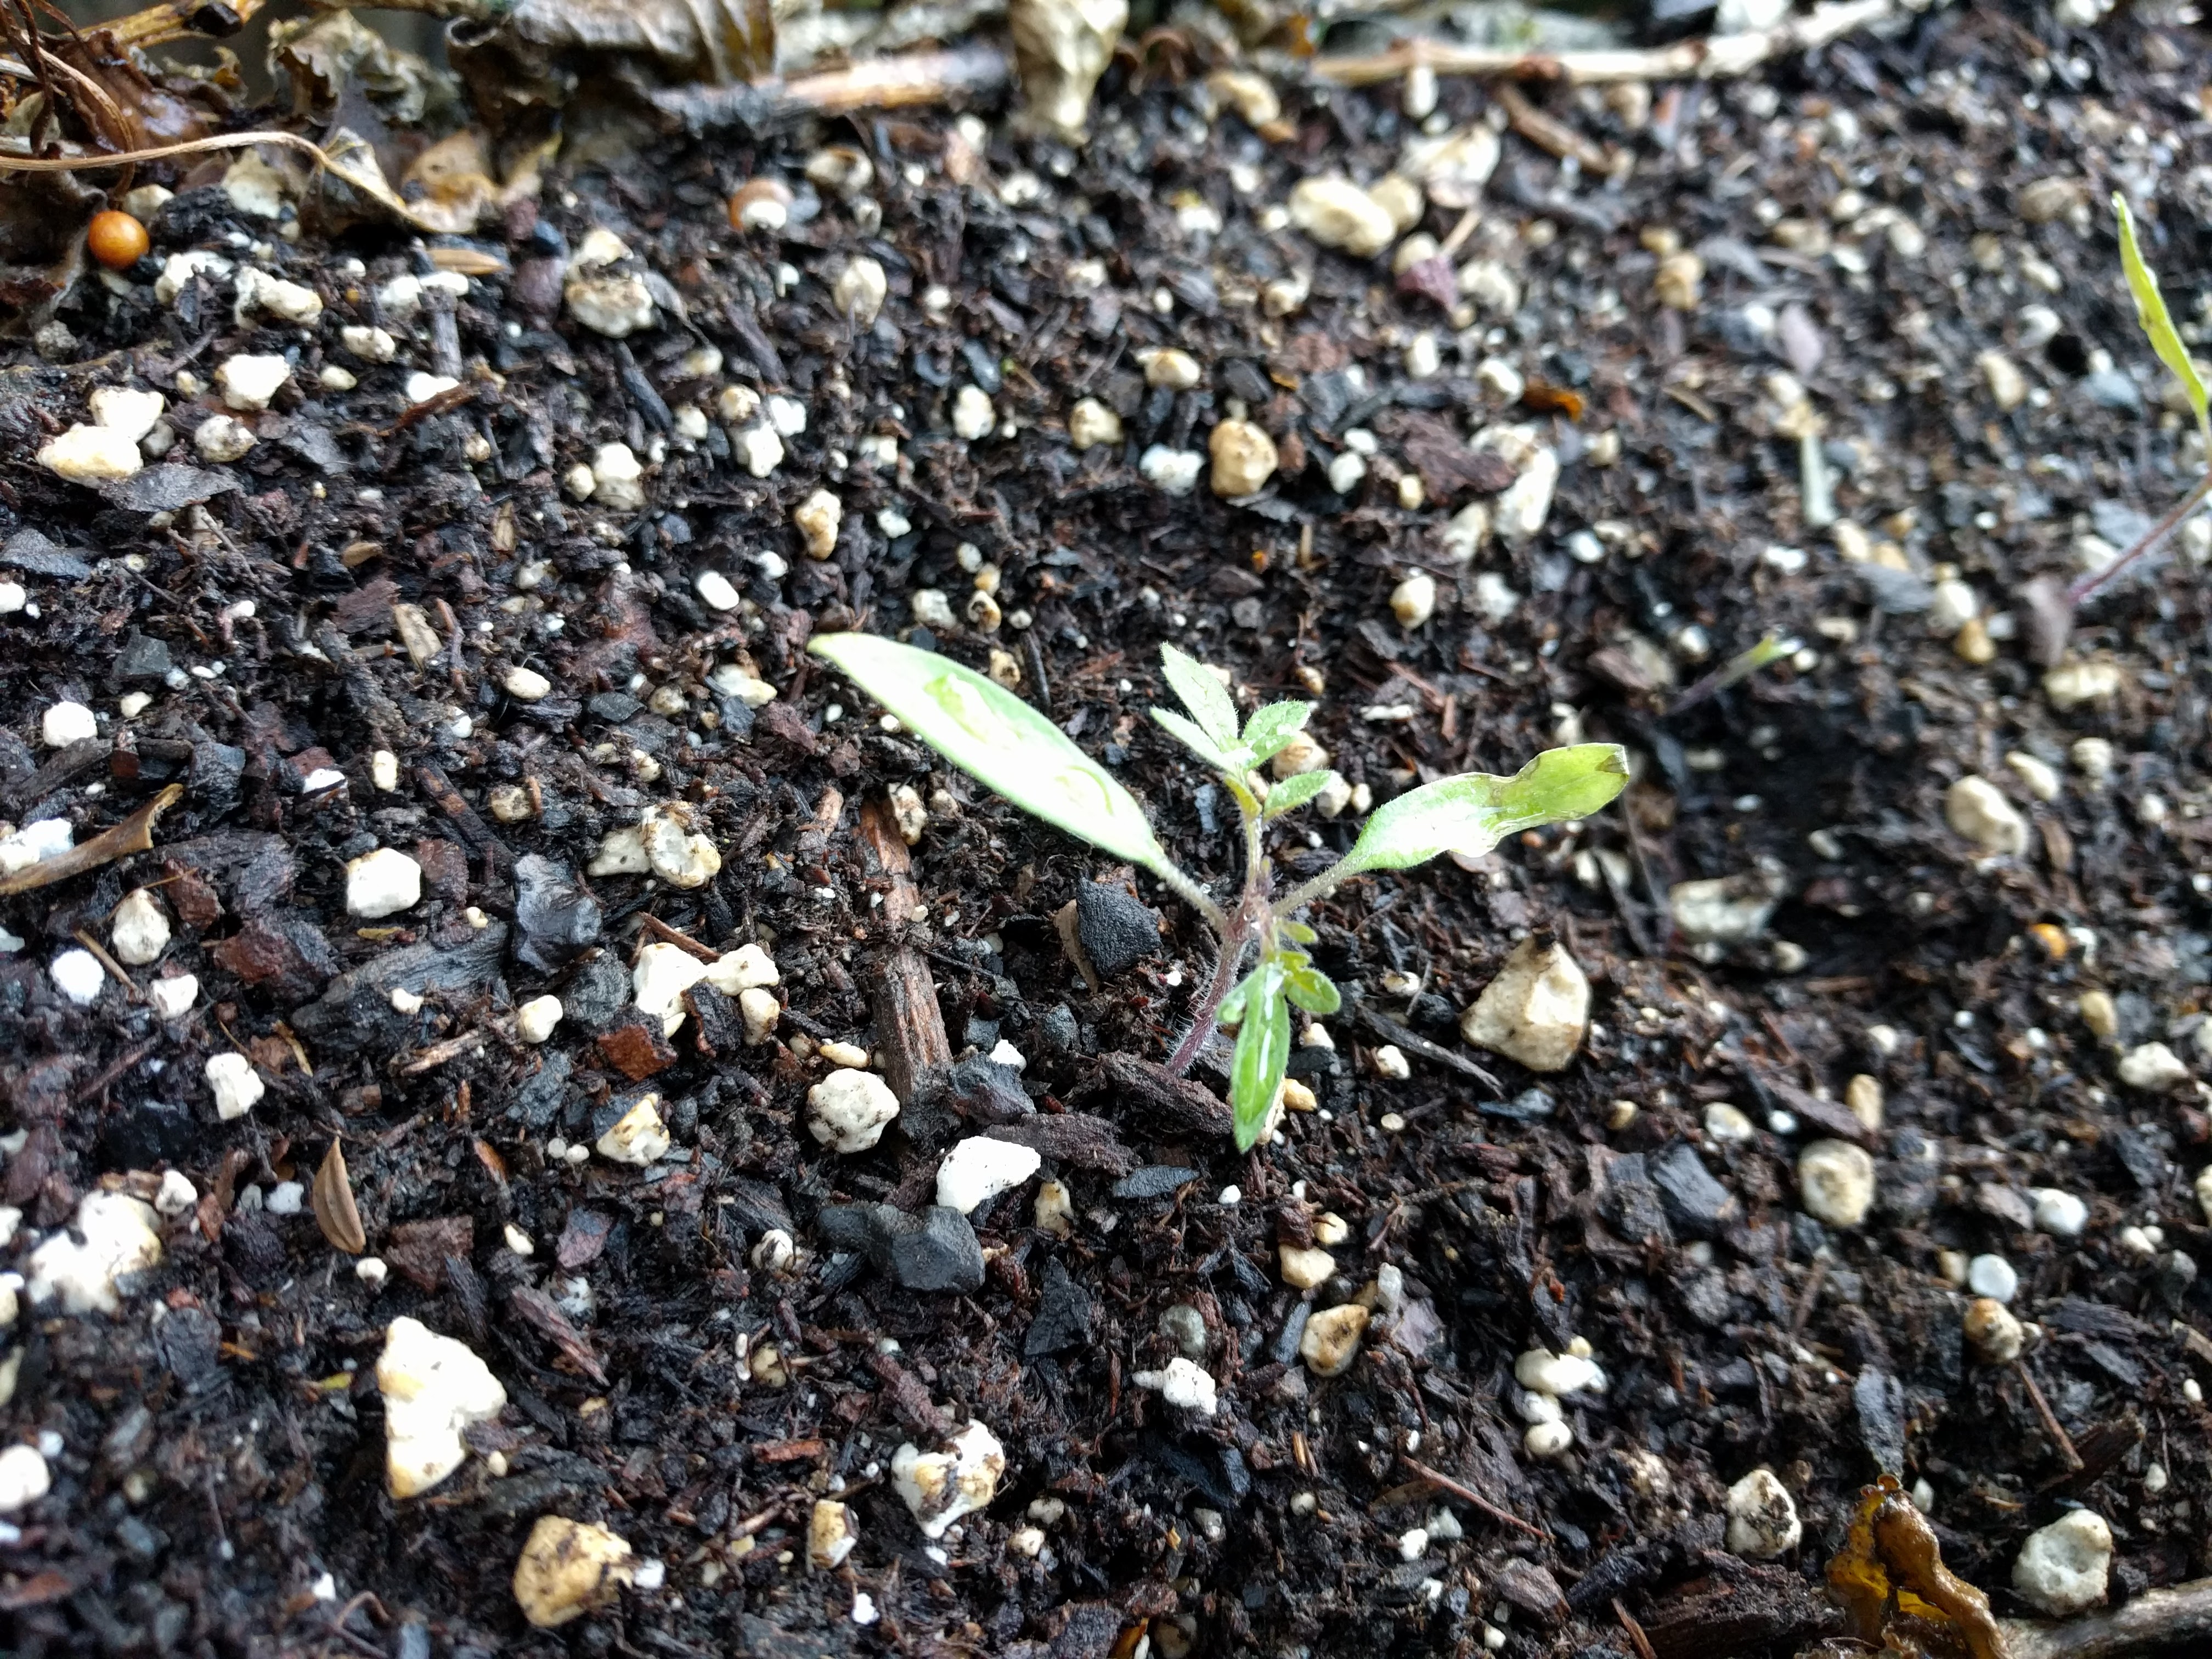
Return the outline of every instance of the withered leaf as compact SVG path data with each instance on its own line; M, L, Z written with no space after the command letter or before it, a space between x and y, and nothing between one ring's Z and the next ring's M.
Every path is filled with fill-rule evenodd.
M334 1249L349 1255L360 1255L367 1247L366 1235L350 1187L349 1176L340 1141L334 1138L311 1186L312 1208L323 1234Z

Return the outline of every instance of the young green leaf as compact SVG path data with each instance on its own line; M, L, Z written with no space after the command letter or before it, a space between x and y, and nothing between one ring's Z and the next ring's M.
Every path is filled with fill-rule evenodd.
M1232 736L1230 753L1224 753L1212 739L1208 733L1194 722L1170 710L1155 708L1149 711L1156 722L1212 769L1225 773L1249 770L1250 762L1236 745Z
M2134 219L2124 197L2116 191L2112 199L2118 220L2120 251L2126 282L2133 297L2140 326L2160 361L2179 380L2202 431L2212 441L2212 420L2208 420L2208 392L2203 378L2175 329L2154 276L2140 252Z
M1226 750L1237 745L1238 722L1235 704L1229 690L1207 665L1169 643L1163 643L1161 649L1164 672L1169 684L1201 731L1211 739L1217 750Z
M1279 965L1264 958L1248 982L1252 988L1232 1056L1231 1094L1236 1141L1240 1151L1250 1151L1266 1124L1286 1071L1290 1046L1289 1006L1284 996L1284 974Z
M1289 1001L1308 1012L1324 1017L1334 1014L1341 1006L1340 994L1333 982L1319 970L1308 966L1296 969L1285 975L1285 991Z
M1309 925L1297 921L1286 920L1278 923L1278 930L1281 937L1298 945L1310 945L1318 941L1318 933Z
M839 632L815 638L808 648L834 665L946 759L1036 817L1133 864L1158 872L1174 869L1135 799L1042 714L997 684L943 656L872 635Z
M1480 857L1510 834L1540 825L1586 817L1613 801L1627 782L1626 751L1613 744L1587 744L1545 751L1510 778L1480 774L1456 775L1409 792L1374 811L1351 853L1329 873L1340 878L1374 870L1413 867L1449 852Z
M1214 1017L1217 1024L1233 1026L1242 1021L1247 1002L1257 973L1244 976L1224 996L1216 1011Z
M1287 701L1267 704L1257 709L1244 726L1242 743L1254 756L1254 765L1264 763L1285 747L1304 726L1315 706L1310 702Z
M1322 793L1337 775L1332 770L1325 769L1299 774L1273 784L1266 799L1265 816L1272 819L1308 804Z

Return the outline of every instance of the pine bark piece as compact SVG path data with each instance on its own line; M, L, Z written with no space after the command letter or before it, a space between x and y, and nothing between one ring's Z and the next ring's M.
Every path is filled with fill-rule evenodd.
M662 1022L657 1016L632 1014L600 1036L597 1044L602 1054L632 1081L643 1081L674 1062L678 1055L661 1030Z
M1106 1114L1118 1121L1133 1121L1141 1127L1166 1135L1191 1135L1208 1139L1229 1135L1232 1127L1229 1109L1203 1085L1189 1078L1176 1076L1161 1065L1130 1054L1111 1054L1100 1056L1094 1071L1079 1085L1071 1099L1078 1103L1103 1097L1113 1109Z
M1750 1568L1720 1577L1705 1577L1684 1586L1638 1616L1657 1659L1705 1659L1705 1656L1810 1642L1840 1631L1843 1615L1827 1599L1783 1569Z
M911 878L908 851L887 799L868 799L860 809L859 838L867 878L883 890L882 910L891 939L872 973L875 1020L884 1079L902 1103L913 1099L917 1085L951 1065L952 1055L932 973L923 952L901 938L921 900Z

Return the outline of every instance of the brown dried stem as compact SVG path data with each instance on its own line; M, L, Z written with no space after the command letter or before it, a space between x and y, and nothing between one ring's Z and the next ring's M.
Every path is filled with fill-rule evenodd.
M2007 1619L2000 1623L2012 1659L2121 1659L2160 1652L2202 1651L2212 1640L2212 1578L2203 1578L2172 1587L2142 1592L2117 1610L2078 1617L2057 1624Z
M110 154L53 157L32 156L10 149L0 149L0 172L76 172L122 167L182 155L275 144L294 148L308 155L323 168L331 166L331 159L320 147L296 134L270 129L210 137L161 146Z
M124 856L149 850L152 845L151 830L161 815L184 796L183 786L171 783L125 821L66 851L0 878L0 898L38 889L101 866Z
M1377 54L1317 58L1310 67L1317 78L1345 85L1372 84L1394 80L1419 64L1440 75L1562 82L1577 84L1738 76L1776 58L1807 51L1899 14L1896 0L1841 0L1765 30L1708 37L1652 49L1531 54L1510 49L1457 46L1424 38L1409 38Z
M141 50L180 40L208 38L210 31L195 24L192 19L205 13L204 0L165 0L160 3L99 26L98 32L112 38L119 46ZM266 0L229 0L228 10L242 27L261 9Z

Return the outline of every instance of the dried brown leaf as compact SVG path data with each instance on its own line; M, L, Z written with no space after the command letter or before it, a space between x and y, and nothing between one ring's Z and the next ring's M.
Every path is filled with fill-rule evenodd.
M313 1181L311 1192L312 1208L323 1234L333 1248L349 1255L361 1255L368 1245L365 1232L350 1188L349 1176L340 1141L334 1138Z

